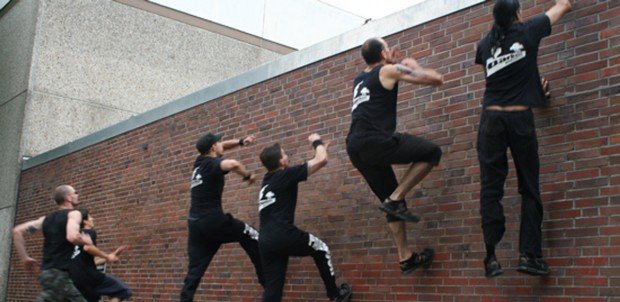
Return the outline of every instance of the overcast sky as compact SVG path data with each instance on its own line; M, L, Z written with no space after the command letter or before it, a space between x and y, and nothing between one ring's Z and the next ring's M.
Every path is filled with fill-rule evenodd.
M150 0L150 1L208 20L228 26L278 43L298 49L302 49L361 26L370 18L376 20L407 8L426 0L280 0Z
M414 5L426 1L424 0L348 0L316 0L344 10L365 18L379 19L393 13Z

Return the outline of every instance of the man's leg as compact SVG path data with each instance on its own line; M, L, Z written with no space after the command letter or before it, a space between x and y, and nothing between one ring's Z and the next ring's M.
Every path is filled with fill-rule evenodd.
M398 186L396 177L391 166L372 166L367 164L363 161L355 154L350 154L350 159L352 163L360 172L370 187L373 192L379 199L382 203ZM403 261L409 258L413 251L408 246L405 223L401 220L389 214L386 217L388 222L388 226L397 248L399 261Z
M278 302L282 300L284 283L285 283L285 278L288 262L288 256L284 256L261 251L261 262L263 265L263 273L265 281L263 297L262 302Z
M519 192L522 197L519 249L521 256L525 256L527 259L520 259L519 271L537 275L543 275L549 272L548 265L542 259L542 235L543 205L540 197L539 180L539 167L538 144L536 136L533 113L528 110L511 115L511 123L512 127L509 141L511 152L517 169Z
M398 187L392 192L389 198L394 201L403 200L408 193L429 174L433 167L439 164L442 154L441 149L434 143L425 139L408 134L399 133L395 133L393 139L396 143L396 145L380 155L383 160L391 164L411 164L399 183Z
M412 163L408 169L401 180L400 184L398 186L390 196L390 200L403 200L408 192L409 192L422 180L429 174L433 167L430 163L422 162Z
M294 242L291 242L288 252L293 256L310 256L313 258L326 289L327 295L331 300L337 297L339 293L339 289L336 283L334 269L331 259L331 254L327 245L317 237L311 234L302 231L302 236L297 236L298 239Z
M255 268L256 274L259 282L264 288L265 282L262 264L259 250L258 243L259 234L257 230L247 224L243 223L244 224L244 228L238 242L244 250L249 257L253 264Z
M38 302L53 302L57 301L62 302L66 301L75 302L86 302L80 292L76 289L67 272L54 269L41 271L40 280L42 290L35 301Z
M220 246L220 243L207 242L201 235L199 224L200 221L194 221L189 223L188 251L189 261L188 268L188 272L184 281L184 286L182 287L180 302L193 301L193 298L201 280L206 270Z
M129 299L132 295L130 288L123 282L119 279L114 276L106 274L103 281L104 282L92 290L99 296L106 296L111 297L110 301L123 301Z
M480 210L484 241L487 254L484 262L485 268L486 276L490 278L498 275L503 272L495 256L495 247L501 240L505 231L505 217L503 213L503 208L500 202L503 197L505 180L508 173L507 148L507 133L502 115L506 113L483 110L480 123L477 144L477 152L480 165L481 184L480 199Z

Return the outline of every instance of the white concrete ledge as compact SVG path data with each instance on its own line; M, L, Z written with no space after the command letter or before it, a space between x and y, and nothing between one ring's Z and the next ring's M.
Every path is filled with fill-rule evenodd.
M143 126L220 97L302 67L322 60L329 57L360 46L367 38L379 36L384 37L417 26L458 11L484 2L486 0L428 0L386 17L369 23L361 27L301 50L289 54L239 75L210 86L157 108L135 116L129 119L34 157L22 163L22 171L39 165Z

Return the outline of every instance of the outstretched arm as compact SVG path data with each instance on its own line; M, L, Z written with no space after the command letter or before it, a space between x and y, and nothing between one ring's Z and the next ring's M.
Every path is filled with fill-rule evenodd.
M243 177L243 180L248 182L248 184L252 184L256 181L256 177L253 173L249 172L243 164L236 160L230 159L226 159L221 162L220 167L223 171L232 171L239 175Z
M312 175L326 165L328 160L327 149L328 144L323 144L323 143L319 134L315 133L309 136L308 139L312 144L313 148L315 148L315 154L313 158L307 162L308 168L308 175Z
M418 84L432 86L439 86L443 84L443 76L435 70L428 68L422 68L414 58L406 58L401 61L401 63L393 65L386 65L381 69L380 74L381 82L386 89L392 89L396 82L403 81L414 84Z
M13 243L22 262L27 270L33 273L36 273L37 265L37 261L29 256L26 249L25 244L24 234L29 233L34 233L42 229L42 224L45 218L44 216L35 220L29 221L21 224L14 227L12 232L13 236Z
M549 17L551 25L555 24L556 23L567 13L572 9L572 5L570 1L571 0L556 0L556 4L550 9L549 9L545 14Z
M224 150L227 150L232 149L238 146L244 146L249 145L253 143L255 139L255 135L251 135L241 139L234 139L223 141L222 143Z
M122 252L128 248L128 246L124 245L116 249L113 253L112 253L108 255L112 255L117 258L115 258L109 259L111 258L104 257L100 257L88 251L91 255L95 256L95 265L99 265L103 264L107 262L112 262L116 261L121 258L118 257Z

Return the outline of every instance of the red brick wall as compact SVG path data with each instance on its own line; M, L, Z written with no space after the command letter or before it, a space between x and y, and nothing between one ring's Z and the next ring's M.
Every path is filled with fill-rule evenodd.
M66 183L76 186L83 204L92 210L100 233L100 246L109 251L121 243L133 246L120 263L112 264L109 271L126 281L134 289L134 301L176 301L186 269L186 216L189 200L188 187L196 137L207 131L224 132L229 139L255 133L258 144L229 152L226 157L240 159L254 171L263 174L257 155L265 145L281 141L295 164L312 156L306 135L317 130L330 143L331 159L328 166L300 186L297 220L298 225L322 238L331 248L338 276L353 285L355 301L620 301L620 75L620 1L574 0L574 11L553 28L553 35L543 41L539 60L542 72L551 82L553 98L551 107L535 110L540 146L544 208L544 254L553 269L548 278L528 277L515 272L518 245L519 201L513 165L506 187L507 232L497 254L507 270L504 276L491 280L484 279L481 262L484 254L478 210L479 174L475 143L484 84L482 68L473 64L476 43L491 26L491 3L476 6L391 36L386 40L446 75L443 88L423 88L402 84L399 100L399 130L419 134L440 144L445 154L441 163L409 198L413 210L425 216L422 222L409 228L410 243L417 249L432 245L438 256L431 269L402 278L396 263L396 252L375 198L347 158L344 141L348 128L353 77L365 67L356 48L202 105L26 171L21 176L17 222L23 222L53 210L49 195L54 186ZM255 301L262 294L248 259L236 243L223 246L205 275L197 296L200 301ZM285 288L287 301L325 301L323 286L311 259L291 259ZM258 227L257 202L259 184L248 187L232 174L225 189L224 209ZM8 301L33 301L39 288L35 277L26 274L14 253L11 265ZM544 12L554 1L521 1L525 17ZM28 239L29 252L40 258L41 235Z

